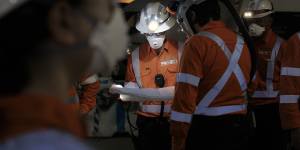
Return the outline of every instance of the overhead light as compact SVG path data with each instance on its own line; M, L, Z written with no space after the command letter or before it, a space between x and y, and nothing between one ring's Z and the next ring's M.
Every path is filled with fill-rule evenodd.
M159 23L158 22L153 20L154 21L152 21L149 23L148 28L149 30L154 32L155 31L158 29L159 25Z
M253 16L253 12L249 11L248 11L244 13L244 18L252 18Z

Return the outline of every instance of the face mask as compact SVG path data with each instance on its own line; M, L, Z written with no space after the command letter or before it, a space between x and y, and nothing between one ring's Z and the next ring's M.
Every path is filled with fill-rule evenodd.
M104 24L99 23L97 27L90 40L90 43L95 49L91 65L89 71L89 73L100 73L103 75L110 75L111 72L119 60L126 56L126 52L128 41L128 37L127 30L128 28L123 16L122 12L119 8L115 8L115 11L111 19L110 23L104 25Z
M159 49L163 46L165 38L165 35L161 35L157 36L158 35L154 35L150 36L146 36L147 39L151 48L155 49Z
M258 25L254 23L252 23L249 27L249 35L253 37L258 37L262 35L266 30L266 28Z

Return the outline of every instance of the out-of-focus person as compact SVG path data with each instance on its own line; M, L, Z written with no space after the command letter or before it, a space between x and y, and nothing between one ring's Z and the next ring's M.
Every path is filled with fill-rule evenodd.
M78 114L65 104L65 101L68 97L68 91L72 84L79 80L82 74L86 72L91 72L96 73L104 69L101 65L114 66L118 59L124 56L127 38L126 29L126 25L123 19L121 10L110 0L20 0L16 1L8 0L0 0L0 53L1 79L0 92L0 120L1 124L0 139L0 149L7 150L21 149L26 150L54 149L57 150L85 150L89 148L82 143L79 138L85 136ZM111 39L120 40L119 44L115 47ZM102 55L107 59L100 59ZM113 69L108 66L106 70Z
M92 75L86 75L81 77L79 81L74 84L69 91L69 97L66 101L67 104L73 105L74 109L79 111L81 115L86 115L96 107L96 105L97 95L100 89L100 83L96 74Z

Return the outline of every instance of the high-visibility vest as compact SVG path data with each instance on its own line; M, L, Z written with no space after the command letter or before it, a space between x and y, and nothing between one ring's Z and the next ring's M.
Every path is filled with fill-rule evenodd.
M209 107L212 103L221 92L224 87L229 80L232 74L234 74L238 81L242 91L246 91L247 87L247 82L246 77L238 63L244 48L244 42L243 37L237 36L237 40L234 52L232 53L229 49L224 41L220 37L213 33L209 32L201 32L197 35L200 36L207 37L216 43L221 49L227 58L229 62L227 68L223 74L213 87L210 89L198 104L193 114L189 114L175 111L172 111L171 116L171 120L182 122L190 123L193 115L215 116L219 116L233 113L238 112L245 111L247 108L247 104L244 104L227 106ZM181 82L186 83L197 86L199 82L202 82L198 78L191 75L188 76L184 73L179 73L177 77L177 82Z
M132 65L136 81L136 82L139 87L139 88L143 88L142 80L141 77L140 66L139 47L132 52ZM142 112L155 113L160 113L161 109L161 106L159 105L144 105L143 102L140 102L140 107ZM184 43L178 42L178 56L179 62L182 55ZM165 104L164 111L165 113L169 113L171 110L171 105L169 104Z
M277 38L274 47L273 47L271 56L270 60L267 65L266 82L266 90L264 91L255 91L252 96L254 98L276 98L278 95L279 91L274 91L273 80L274 78L275 62L277 56L280 48L283 41L280 37L277 36ZM255 75L255 77L254 80L256 77Z
M226 70L219 80L218 81L208 92L203 98L197 106L195 112L193 113L197 115L214 116L218 116L246 110L247 106L246 104L237 105L231 106L209 107L210 105L218 95L219 95L233 73L238 80L241 90L244 91L247 89L247 83L246 78L243 72L238 63L244 47L244 41L242 37L238 36L237 35L237 40L234 52L232 54L231 52L224 41L218 36L217 35L210 32L201 32L197 35L199 36L203 36L208 38L212 40L217 43L217 44L221 49L223 51L229 62L229 64Z

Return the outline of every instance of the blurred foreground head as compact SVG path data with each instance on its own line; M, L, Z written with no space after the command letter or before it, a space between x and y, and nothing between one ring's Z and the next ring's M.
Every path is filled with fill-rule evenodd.
M60 90L69 86L76 81L85 73L97 73L112 68L115 62L125 54L127 39L127 28L124 22L121 10L117 8L114 2L110 0L14 0L1 0L0 5L0 65L1 69L0 80L0 96L14 95L23 92L30 92L40 90L57 90L58 94Z

